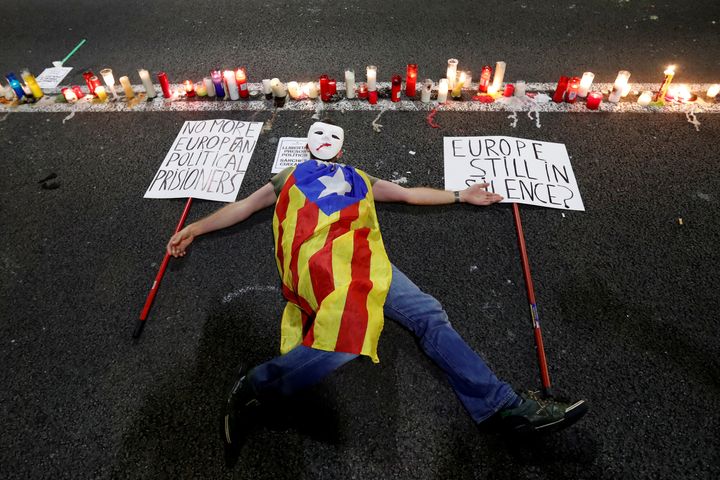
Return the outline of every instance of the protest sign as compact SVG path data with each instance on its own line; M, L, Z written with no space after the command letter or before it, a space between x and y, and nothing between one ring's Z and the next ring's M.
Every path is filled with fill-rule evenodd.
M307 137L282 137L279 141L271 173L278 173L288 167L295 166L310 158L309 153L306 148L307 142Z
M501 136L486 136L482 137L444 137L444 154L445 188L449 190L462 190L475 183L489 183L488 190L504 196L503 203L521 203L552 208L584 211L584 207L568 155L564 144Z
M47 68L36 77L36 80L41 89L46 89L48 90L55 89L62 81L72 69L72 67L50 67L52 68Z
M262 122L249 122L221 119L202 121L186 121L161 165L145 194L145 198L175 198L190 197L225 202L235 201L262 127Z

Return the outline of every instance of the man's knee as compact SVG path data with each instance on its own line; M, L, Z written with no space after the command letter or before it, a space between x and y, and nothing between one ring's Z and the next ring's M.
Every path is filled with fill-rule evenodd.
M417 324L419 330L417 333L420 338L438 329L446 328L451 325L447 314L440 303L435 298L429 297L433 299L428 304L428 308L419 316Z

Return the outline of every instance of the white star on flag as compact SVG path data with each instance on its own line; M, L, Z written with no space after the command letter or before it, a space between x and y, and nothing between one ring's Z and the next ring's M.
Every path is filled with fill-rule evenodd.
M331 194L344 195L352 190L350 183L346 181L343 172L340 167L333 176L324 176L317 179L325 185L325 189L320 194L318 198L322 198Z

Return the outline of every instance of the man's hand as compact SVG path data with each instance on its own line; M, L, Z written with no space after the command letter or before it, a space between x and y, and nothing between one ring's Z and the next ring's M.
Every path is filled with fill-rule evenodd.
M175 257L180 257L185 256L187 247L191 244L195 237L190 228L190 226L187 226L172 236L167 245L167 252Z
M487 183L482 183L478 184L474 184L465 190L461 191L460 194L461 201L475 205L486 206L504 200L501 195L487 191L486 188L490 185Z

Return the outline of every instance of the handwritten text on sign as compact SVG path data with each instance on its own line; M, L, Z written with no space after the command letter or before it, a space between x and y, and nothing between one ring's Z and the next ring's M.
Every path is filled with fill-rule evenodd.
M262 122L248 122L220 119L202 121L186 121L145 194L145 198L174 198L189 197L226 202L235 201L262 127Z
M475 183L489 183L488 190L502 195L505 203L521 203L553 208L585 211L584 207L568 155L564 144L500 136L488 136L484 137L444 137L444 150L445 188L449 190L462 190Z

